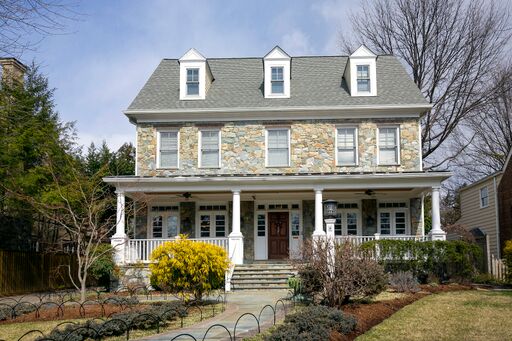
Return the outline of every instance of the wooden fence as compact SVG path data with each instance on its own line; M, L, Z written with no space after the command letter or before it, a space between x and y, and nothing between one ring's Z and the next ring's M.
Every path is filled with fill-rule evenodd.
M504 260L496 258L494 255L491 255L490 270L491 275L496 279L499 280L504 281L506 278L507 271L507 267Z
M71 266L72 273L76 273L77 266L73 255L69 254L44 253L20 251L12 251L0 250L0 295L9 295L68 288L72 287L71 281L68 274L68 266Z

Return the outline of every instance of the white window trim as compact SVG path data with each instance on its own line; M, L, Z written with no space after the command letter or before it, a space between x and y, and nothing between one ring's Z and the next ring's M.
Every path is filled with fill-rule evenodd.
M377 165L380 166L400 166L401 164L401 143L400 130L400 126L394 125L385 125L377 127L376 134L377 132L376 138L377 156L376 154L377 161ZM380 136L380 129L396 129L397 145L397 163L391 164L381 164L380 159L380 142L379 144Z
M195 238L228 238L230 231L228 209L229 206L227 202L196 202L195 227ZM216 222L211 218L218 214L225 215L225 237L215 237L216 227ZM201 224L200 217L202 215L210 215L210 237L201 237L201 233L200 224ZM225 205L227 210L216 210L218 211L210 210L199 210L199 206L207 206L210 205ZM213 231L213 237L211 236Z
M341 167L351 167L358 166L359 164L359 143L358 126L352 125L337 125L335 128L335 160L336 166ZM355 163L351 164L340 164L338 160L338 129L342 129L344 128L351 128L355 129L355 142L354 140L355 146Z
M221 162L222 158L221 157L222 150L221 152L221 129L200 129L198 133L198 166L199 168L208 169L220 169L222 165ZM218 166L214 167L207 166L203 166L201 161L202 149L202 132L205 131L213 131L218 132L218 151L219 149L218 156Z
M199 99L201 96L201 68L199 67L186 67L185 70L186 75L185 86L185 96L187 99L191 99L195 98ZM188 70L193 70L193 69L197 70L198 74L198 82L197 80L198 88L198 93L196 94L189 94L188 91L188 83L189 85L188 76Z
M362 236L362 219L361 208L358 202L358 208L339 208L337 209L337 213L342 215L341 223L342 229L342 234L340 235L334 235L337 236L354 236L352 235L348 235L347 223L346 214L349 213L356 213L357 215L357 232L356 236Z
M381 233L381 220L380 213L390 213L390 234L386 234L382 236L406 236L411 234L410 220L409 213L410 210L408 206L407 207L395 208L378 208L378 221L377 230L380 235ZM405 212L405 222L406 226L405 230L405 234L396 235L396 229L395 212Z
M286 66L284 65L271 65L270 68L270 91L268 97L283 97L286 93L286 87L285 74L285 70ZM282 69L282 73L283 79L282 78L283 86L283 92L279 93L276 93L272 92L272 83L274 82L272 79L272 69L275 68L280 68Z
M283 168L290 167L291 163L291 138L290 127L269 127L265 129L265 167L268 168ZM286 165L272 166L268 164L268 146L269 148L268 139L268 131L270 131L271 130L287 130L288 138L288 164Z
M180 165L180 131L177 129L164 129L160 130L157 130L157 149L156 160L157 168L160 169L179 169ZM175 167L161 167L160 162L160 139L161 133L165 133L166 132L176 132L177 134L177 166Z
M181 225L180 208L180 204L175 202L174 203L162 202L155 202L147 206L147 231L146 233L147 239L173 239L173 237L164 236L164 224L162 227L162 238L153 238L153 217L158 213L162 213L162 215L166 214L168 216L173 215L177 216L178 221L177 232L177 238L181 233ZM157 207L160 206L178 206L178 211L158 212L152 212L151 209L153 207Z
M356 65L356 89L357 93L361 95L365 94L369 94L368 95L372 93L372 81L371 68L372 66L370 64L366 64L360 63ZM365 66L369 69L368 70L369 90L361 90L360 92L358 85L359 78L358 77L358 67L362 67Z
M479 189L479 204L480 208L487 208L489 205L489 190L487 184ZM487 205L484 206L482 202L482 190L485 189L487 190Z

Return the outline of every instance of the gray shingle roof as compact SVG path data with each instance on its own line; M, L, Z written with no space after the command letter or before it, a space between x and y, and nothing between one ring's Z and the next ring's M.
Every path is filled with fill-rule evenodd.
M243 58L207 59L214 79L206 95L206 100L179 100L179 64L177 59L163 59L127 110L205 109L228 108L261 108L322 106L397 105L426 104L427 102L397 59L392 56L378 56L377 61L377 97L352 97L349 93L343 75L348 58L344 56L325 56L320 57L292 57L291 62L291 97L286 99L265 99L263 92L263 58Z

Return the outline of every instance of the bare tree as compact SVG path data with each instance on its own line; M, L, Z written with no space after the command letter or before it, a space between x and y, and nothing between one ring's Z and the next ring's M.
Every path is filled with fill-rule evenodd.
M74 6L70 3L59 0L0 0L0 55L13 56L19 56L27 49L33 48L44 37L50 35L60 33L65 29L69 21L76 19L77 15L73 10Z
M440 159L434 152L443 149L462 120L478 111L493 97L493 89L486 86L492 76L492 72L501 61L510 37L509 9L480 0L370 0L363 3L361 12L352 15L351 19L357 42L362 43L379 53L394 54L406 65L415 83L434 108L423 116L423 130L422 134L423 156L428 159L430 167L440 167L457 155L459 151ZM354 41L344 39L343 43L346 49L354 47Z
M505 164L506 159L512 148L512 65L507 68L498 69L490 86L494 91L495 97L490 101L478 112L467 119L457 132L453 144L456 150L464 150L461 155L454 164L461 170L460 175L466 180L471 182L483 177L502 170Z

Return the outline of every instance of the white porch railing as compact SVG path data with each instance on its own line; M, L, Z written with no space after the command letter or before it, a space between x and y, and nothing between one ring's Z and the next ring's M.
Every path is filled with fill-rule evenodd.
M404 240L425 241L430 240L428 236L404 235L373 235L371 236L335 236L336 242L338 244L345 242L350 242L356 245L360 245L366 242L377 240L389 239L394 240Z
M174 242L178 239L173 238L171 239L129 239L127 242L125 252L126 252L125 263L131 263L142 262L146 263L150 261L150 256L154 249L167 242ZM222 247L228 252L228 238L194 238L192 239L188 239L194 242L204 242L210 244L216 245Z

